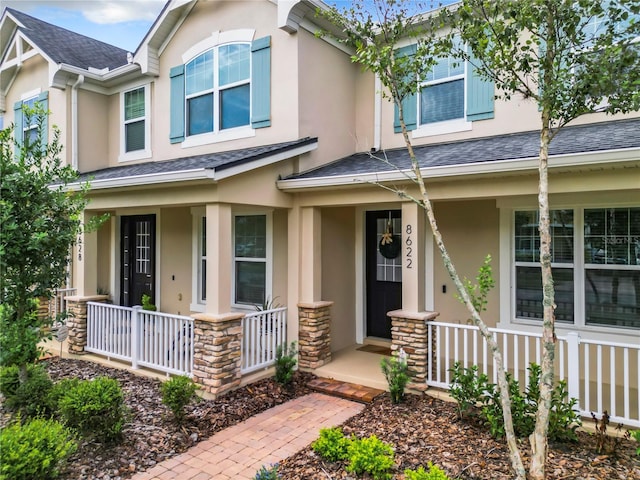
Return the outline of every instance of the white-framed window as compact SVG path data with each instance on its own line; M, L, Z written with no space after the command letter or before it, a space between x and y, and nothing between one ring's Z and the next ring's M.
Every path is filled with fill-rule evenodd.
M271 215L262 213L255 214L251 213L234 214L233 236L233 250L234 276L233 303L238 306L257 305L264 305L270 297L270 276L271 266L270 243L269 239L271 227Z
M465 63L451 55L440 58L436 64L429 70L420 85L419 102L419 124L424 125L456 120L463 120L465 116Z
M555 290L556 318L558 322L571 324L580 328L617 328L640 329L640 206L610 208L606 207L553 210L551 214L552 248L552 265ZM514 310L516 322L542 319L542 289L539 262L539 244L537 224L537 211L520 210L514 212L512 239L513 250Z
M206 302L206 289L207 279L206 275L207 253L206 218L204 207L195 207L191 209L193 228L192 235L193 239L192 252L192 268L193 272L192 277L192 301L190 307L191 311L201 312L205 312Z
M150 114L149 110L150 100L149 85L147 84L123 91L120 98L121 102L122 121L121 134L121 150L120 161L143 159L151 157L150 144Z
M251 43L232 43L214 47L200 54L185 64L186 136L191 136L209 133L250 125L251 89Z

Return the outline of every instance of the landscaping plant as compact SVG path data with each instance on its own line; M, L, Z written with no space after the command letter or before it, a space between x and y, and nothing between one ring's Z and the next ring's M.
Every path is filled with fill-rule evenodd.
M275 370L275 380L281 385L285 386L291 383L293 377L294 369L297 364L297 361L295 357L297 355L296 342L294 341L288 346L286 342L283 344L278 346L276 350Z
M367 438L352 440L348 448L348 456L349 462L346 468L347 472L359 475L365 473L370 475L375 480L386 480L392 477L390 471L394 464L394 452L391 445L381 441L374 435Z
M197 384L193 380L187 376L176 376L161 384L162 403L170 408L177 422L180 423L184 418L185 413L184 410L186 406L192 399L197 398L196 392L198 388Z
M338 427L326 428L321 429L319 438L311 444L313 450L326 460L334 462L346 460L348 457L348 451L351 440L343 434L342 429Z
M23 424L18 421L2 429L0 433L0 480L45 480L57 478L68 457L77 450L77 445L70 430L54 420L38 418L30 420Z
M25 419L40 416L46 416L50 415L55 411L56 405L50 401L50 393L54 385L47 372L40 364L27 364L27 378L22 384L19 379L20 371L17 365L0 368L0 392L5 398L5 404L9 410L17 412Z
M278 465L277 463L271 465L267 467L263 465L256 473L253 480L277 480L281 477L277 474Z
M406 358L404 351L401 348L397 357L383 357L381 361L381 368L389 387L392 403L395 404L400 403L404 397L404 391L406 386L410 380Z
M446 475L446 473L436 465L429 461L427 467L428 465L428 469L426 472L422 466L415 471L406 469L404 473L406 480L450 480L450 477Z
M640 430L636 430L632 431L629 431L630 436L633 438L640 444ZM639 457L640 455L640 445L639 445L636 450L636 453Z
M479 374L477 364L467 368L463 368L460 362L455 362L450 371L452 375L451 384L449 391L450 396L457 401L458 407L458 411L460 418L469 413L477 412L480 406L481 400L486 393L488 384L488 378L486 374Z
M121 387L117 380L106 377L99 377L95 379L80 381L63 395L59 401L59 411L68 426L75 429L84 436L93 436L102 441L111 442L119 439L126 420L127 410L124 403L124 397Z

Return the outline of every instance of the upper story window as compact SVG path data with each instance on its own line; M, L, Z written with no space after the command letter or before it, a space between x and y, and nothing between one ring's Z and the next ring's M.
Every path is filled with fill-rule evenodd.
M121 143L121 151L120 160L133 160L151 157L150 144L150 130L149 99L149 85L145 85L122 92L121 97L122 124Z
M231 44L217 47L200 55L185 65L185 79L187 136L223 130L250 124L250 67L250 44Z
M472 129L472 122L494 118L494 83L483 79L475 73L476 69L472 62L464 62L451 55L439 58L436 63L419 82L418 94L408 95L403 99L402 104L405 124L414 138L450 133ZM417 49L415 44L399 48L398 55L414 55ZM397 133L401 131L397 107L395 107L394 130Z
M420 125L465 118L465 64L451 56L440 59L427 74L420 88Z
M42 124L41 136L40 141L44 147L48 142L48 91L42 92L38 91L26 93L22 99L14 104L14 125L15 123L14 136L18 145L28 142L30 144L38 139L38 131L39 123ZM41 116L34 112L36 108Z
M188 147L253 136L256 129L270 126L270 92L271 88L270 37L253 40L254 30L238 30L226 32L217 32L192 47L183 54L184 65L175 66L170 72L171 87L170 141Z

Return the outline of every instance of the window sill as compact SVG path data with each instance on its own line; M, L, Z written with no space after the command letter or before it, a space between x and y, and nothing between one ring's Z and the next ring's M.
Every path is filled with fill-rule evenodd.
M181 144L182 148L188 148L205 145L240 139L254 137L256 134L254 129L249 126L244 126L213 133L208 133L187 137Z
M609 327L590 325L577 325L570 323L557 321L555 325L555 330L557 335L562 337L571 332L577 332L583 339L628 343L629 338L638 335L640 331L637 329L613 326ZM511 322L498 322L495 328L516 332L541 333L542 329L542 321L519 319L512 319Z
M472 130L472 123L463 119L457 119L448 121L422 125L412 132L412 138L421 138L433 136Z
M118 162L125 162L146 159L151 158L152 154L151 150L140 150L132 152L125 153L121 153L118 158Z

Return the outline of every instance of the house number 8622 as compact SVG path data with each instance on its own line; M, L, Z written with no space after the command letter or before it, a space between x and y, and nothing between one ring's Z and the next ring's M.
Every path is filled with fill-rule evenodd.
M412 259L413 254L413 250L412 246L413 242L412 237L412 225L408 224L405 228L406 239L405 240L405 249L406 269L412 269L413 257Z

